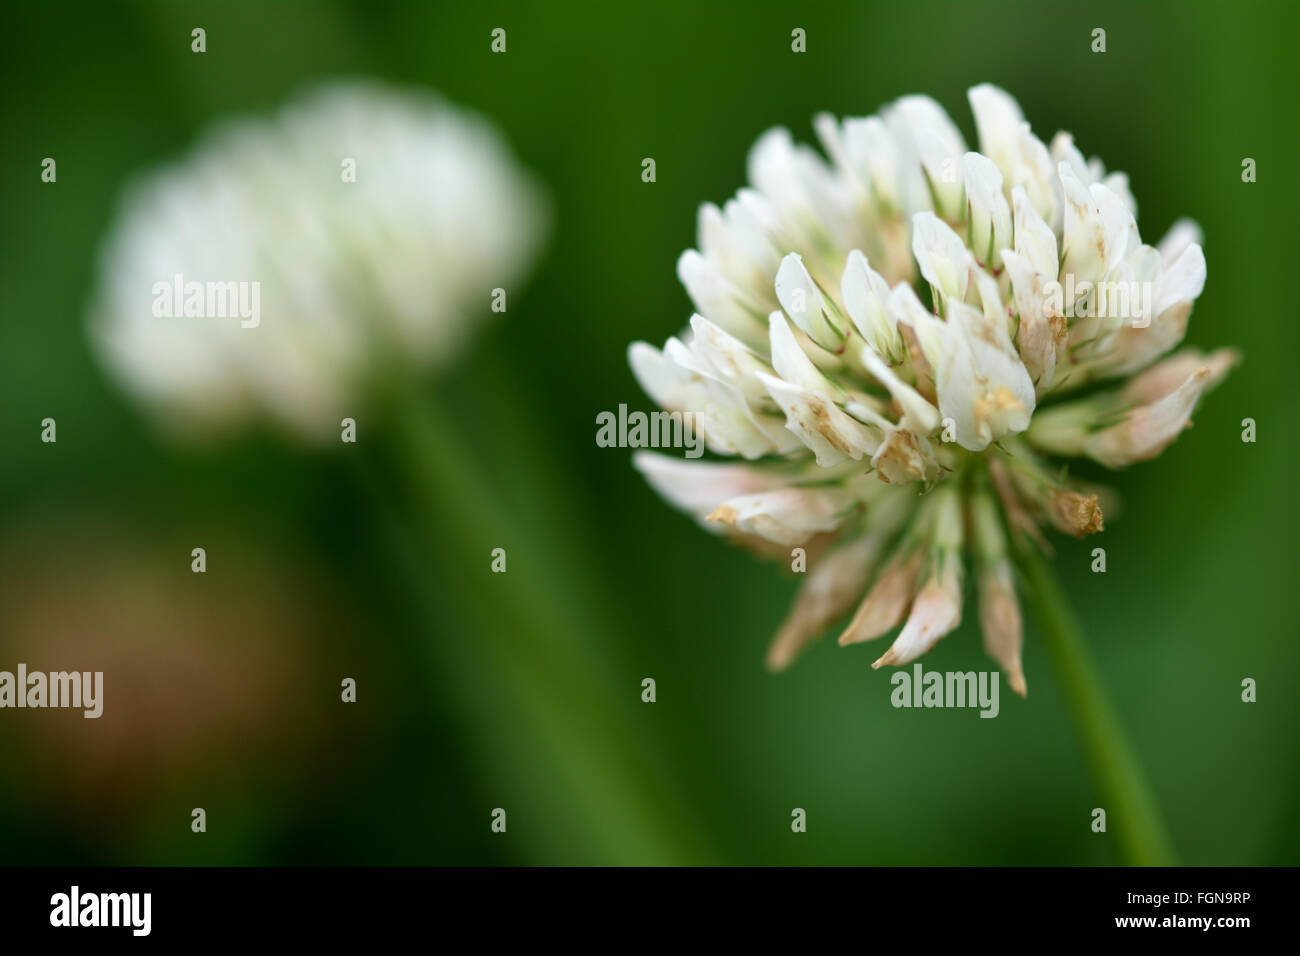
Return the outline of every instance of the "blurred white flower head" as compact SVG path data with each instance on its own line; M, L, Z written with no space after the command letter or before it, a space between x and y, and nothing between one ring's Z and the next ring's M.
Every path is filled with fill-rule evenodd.
M490 315L493 289L510 290L536 257L546 216L542 190L514 158L499 132L483 118L453 106L427 91L389 88L369 81L338 82L309 91L269 118L228 120L212 129L183 161L134 183L103 250L101 279L90 308L91 335L111 374L163 422L178 431L202 433L262 416L309 440L338 434L340 418L354 414L366 388L405 368L434 369L455 357L475 324Z
M697 249L682 254L677 271L697 309L688 329L661 350L638 341L628 351L633 371L649 396L668 410L694 413L710 451L751 463L688 463L643 451L635 461L659 493L703 523L767 554L807 548L808 574L796 603L769 650L769 665L782 669L818 633L857 607L839 641L849 645L902 629L875 666L910 663L961 623L967 559L975 571L986 648L1022 695L1021 625L1007 538L1040 540L1042 523L1079 536L1103 530L1099 492L1064 478L1060 458L1084 456L1114 469L1155 456L1185 428L1200 395L1222 378L1237 358L1232 351L1167 353L1180 343L1207 272L1196 225L1180 220L1156 248L1141 243L1127 177L1083 156L1065 132L1045 144L1032 133L1013 97L985 84L969 91L980 147L973 152L940 105L926 96L906 96L872 117L814 120L829 162L779 128L763 134L748 155L749 186L723 205L700 208ZM1122 378L1126 382L1070 398L1081 386Z

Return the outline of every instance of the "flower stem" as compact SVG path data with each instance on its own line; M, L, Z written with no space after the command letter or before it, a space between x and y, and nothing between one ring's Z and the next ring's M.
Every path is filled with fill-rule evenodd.
M630 723L611 680L593 654L603 636L552 554L563 533L544 543L526 540L506 504L491 494L464 454L463 444L430 399L412 390L395 389L389 396L387 446L427 553L447 594L458 601L457 615L473 628L472 636L441 635L441 641L463 642L458 651L442 657L453 667L455 681L474 685L484 707L511 712L509 740L496 742L494 750L529 754L533 766L508 772L542 774L534 788L549 790L548 806L566 809L569 854L576 862L655 864L697 862L710 856L694 843L678 802L663 790L661 775L647 765L647 743ZM498 576L489 571L492 548L508 546L508 573ZM636 684L618 692L639 696ZM487 715L479 714L475 722L488 723ZM563 828L556 820L547 829Z
M1109 699L1074 616L1057 579L1042 555L1030 546L1017 549L1019 562L1037 613L1040 628L1093 773L1101 789L1109 822L1115 823L1125 864L1137 866L1162 866L1174 864L1173 850L1164 824L1136 756Z

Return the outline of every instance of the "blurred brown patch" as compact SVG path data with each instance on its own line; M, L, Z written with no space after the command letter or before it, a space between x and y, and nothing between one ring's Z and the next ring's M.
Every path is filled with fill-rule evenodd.
M32 671L103 671L103 715L87 720L81 710L5 710L0 713L0 751L9 762L8 795L44 817L63 819L79 839L113 840L104 830L131 829L161 809L186 828L189 809L252 790L271 791L273 798L318 796L340 733L347 737L375 719L375 709L347 710L339 696L341 675L336 664L354 618L318 570L266 554L233 535L205 540L208 572L192 573L190 550L102 517L83 515L8 529L0 548L0 670L14 671L21 661Z

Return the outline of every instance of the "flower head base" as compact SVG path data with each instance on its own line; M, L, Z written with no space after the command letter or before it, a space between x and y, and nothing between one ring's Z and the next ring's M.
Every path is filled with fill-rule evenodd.
M542 193L491 125L425 91L395 89L368 81L336 81L300 96L273 117L232 121L214 128L181 163L146 177L128 191L122 214L105 244L100 285L91 308L91 335L109 371L166 426L207 432L262 416L307 439L336 435L341 415L356 414L359 395L393 373L394 358L420 369L436 368L455 357L477 318L489 314L492 289L508 287L530 264L542 235Z
M635 463L667 499L705 524L768 554L799 546L818 549L801 592L769 650L768 665L779 670L827 626L854 610L839 643L854 644L902 628L875 666L912 662L960 624L968 564L973 572L986 648L1023 696L1021 616L1013 582L1008 540L1042 542L1041 524L1080 537L1103 530L1103 494L1062 479L1059 458L1084 456L1114 469L1155 456L1187 426L1199 395L1224 377L1237 357L1228 349L1204 356L1190 349L1165 357L1182 339L1206 274L1196 225L1182 220L1156 248L1141 243L1126 177L1085 159L1064 132L1047 145L1034 136L1012 97L983 84L969 91L981 148L974 153L940 106L925 96L906 96L873 117L837 120L821 114L814 123L829 162L779 129L763 134L749 155L749 187L719 208L706 203L699 215L699 249L683 253L677 270L697 309L687 332L658 349L636 342L628 357L645 392L666 409L695 412L710 451L750 462L690 464L643 452ZM1070 396L1083 386L1129 376L1125 383Z

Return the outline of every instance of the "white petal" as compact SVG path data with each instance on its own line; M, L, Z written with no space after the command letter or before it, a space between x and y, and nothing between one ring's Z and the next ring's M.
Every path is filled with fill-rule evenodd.
M936 368L935 384L941 413L954 419L958 443L969 450L979 451L1004 435L1022 431L1027 427L1035 405L1034 387L1025 366L981 313L962 303L953 303L947 324L952 326L947 335L948 351Z
M1133 249L1140 244L1138 229L1132 212L1122 198L1104 184L1093 184L1088 191L1098 211L1105 244L1101 274L1106 275Z
M761 340L761 326L758 317L767 310L759 303L751 300L719 271L718 267L695 250L687 250L678 259L677 274L698 311L732 334L751 344L757 336Z
M781 487L786 483L785 479L750 465L690 461L646 451L638 451L633 456L633 463L659 495L677 508L702 519L725 500Z
M1128 175L1122 172L1115 172L1101 178L1099 183L1118 196L1132 215L1136 216L1137 212L1136 201L1130 189Z
M751 150L747 164L750 182L771 204L785 229L802 242L813 242L820 235L839 240L851 210L835 177L816 153L806 146L795 145L788 130L776 127L763 134Z
M790 131L780 126L766 131L756 140L747 158L747 175L750 182L780 211L804 205L804 199L799 190L797 181L790 174L795 147Z
M1015 247L1016 252L1025 257L1034 270L1048 279L1056 279L1059 266L1056 235L1030 202L1024 188L1017 187L1013 190Z
M961 301L965 295L974 261L959 236L943 221L928 210L913 216L913 251L925 279L946 298Z
M928 651L944 636L960 624L962 607L961 590L961 576L956 561L946 564L942 573L931 577L918 593L904 628L886 653L872 665L877 668L883 665L901 666L909 663Z
M643 390L657 405L670 410L692 410L697 407L704 393L702 383L690 372L669 359L659 350L644 342L634 342L628 348L628 361L635 377Z
M870 267L866 258L859 250L853 250L849 254L842 278L841 293L844 305L856 329L878 354L893 362L901 361L905 354L905 346L887 306L890 290L884 279Z
M1139 373L1123 386L1121 396L1127 404L1144 405L1159 401L1174 391L1199 369L1203 367L1209 370L1209 376L1204 383L1207 390L1221 382L1228 372L1240 359L1239 353L1231 348L1219 349L1208 355L1203 354L1195 348L1186 348Z
M717 268L740 292L743 299L750 302L765 302L770 296L770 277L778 259L772 246L768 229L758 224L747 209L734 199L728 201L721 210L711 203L702 204L698 215L697 234L701 253L705 259L715 263Z
M776 443L756 422L753 412L736 392L728 393L727 387L710 382L710 399L704 403L697 413L698 428L710 449L721 454L736 455L752 460L771 454L776 450Z
M939 424L939 411L912 387L904 382L870 348L863 348L860 357L867 369L889 392L892 398L897 401L904 414L918 427L922 434L928 434Z
M1066 164L1075 178L1084 185L1090 185L1093 181L1093 176L1085 159L1075 146L1071 135L1064 132L1058 132L1050 144L1050 153L1057 166L1058 176L1062 162Z
M1202 248L1194 243L1187 246L1163 275L1158 293L1155 298L1155 309L1157 317L1178 304L1194 301L1202 293L1206 277L1206 265Z
M974 117L980 146L980 152L996 163L1009 180L1019 160L1019 133L1025 118L1014 98L998 87L985 83L968 89L968 97Z
M1155 403L1138 408L1124 421L1089 436L1084 447L1086 454L1113 469L1154 457L1172 442L1187 424L1198 398L1211 382L1211 369L1203 366L1195 371L1174 391Z
M928 311L921 302L913 288L908 283L898 283L890 293L889 307L898 322L908 325L914 332L923 354L933 368L941 361L947 346L948 326Z
M1003 258L1012 286L1019 318L1018 341L1019 352L1032 380L1037 384L1040 391L1045 390L1052 382L1056 364L1056 343L1049 316L1044 284L1047 280L1034 269L1028 258L1006 250Z
M888 208L902 210L906 208L907 199L900 170L902 166L902 154L894 137L882 120L877 117L845 119L843 128L845 148L854 166L869 185L875 198Z
M707 518L745 533L754 534L779 544L790 546L802 544L816 533L832 531L839 526L853 501L852 496L843 488L818 486L806 488L786 488L735 497L718 506Z
M1190 219L1183 218L1176 221L1157 246L1164 268L1169 269L1189 246L1202 244L1204 240L1202 231L1197 223Z
M1055 233L1061 230L1063 218L1063 196L1055 165L1047 148L1031 131L1028 123L1022 125L1020 132L1021 162L1009 179L1011 186L1023 188L1035 210Z
M666 341L663 351L665 359L701 380L717 375L711 365L675 335ZM688 339L693 338L688 335Z
M806 446L813 451L818 464L826 467L842 463L850 459L857 460L874 452L880 440L866 427L839 408L825 394L800 387L771 376L761 375L760 379L764 382L770 394L787 417L787 428L801 439Z
M889 128L904 144L906 162L913 157L919 159L928 175L929 188L933 190L946 214L957 214L961 194L960 157L967 151L962 136L940 105L931 98L920 95L904 96L881 112Z
M1073 274L1076 286L1083 282L1093 282L1100 278L1106 239L1100 214L1086 185L1081 181L1068 163L1063 162L1057 167L1065 198L1064 234L1062 241L1062 261L1060 277Z
M986 157L974 152L965 154L962 160L963 173L970 219L972 249L978 261L994 269L1000 268L1000 253L1012 240L1012 223L1010 209L1002 190L1003 178L996 164Z
M763 359L737 339L704 317L697 314L691 317L691 328L694 334L691 345L692 351L706 360L717 375L740 390L747 399L758 401L766 395L766 391L756 377L758 372L769 372L769 367Z
M1007 351L1013 351L1011 336L1013 328L1007 306L1003 303L998 280L984 270L976 270L976 276L981 308L989 326L999 336L999 343L1003 345Z
M900 127L914 138L920 131L928 131L948 154L958 157L967 150L960 132L939 103L925 95L914 94L902 97L884 111L887 122L891 116L898 122Z
M803 349L792 331L784 314L775 310L769 317L769 341L773 367L778 375L786 381L804 388L836 395L842 391L821 373Z
M782 307L794 322L801 329L820 346L833 352L838 351L844 338L828 319L826 312L826 304L819 288L803 265L802 259L797 253L789 253L782 261L775 280L775 293Z

